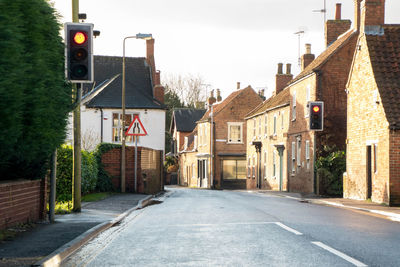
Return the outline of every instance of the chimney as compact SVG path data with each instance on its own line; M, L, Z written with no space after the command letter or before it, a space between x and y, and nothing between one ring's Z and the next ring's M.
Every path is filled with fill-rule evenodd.
M241 89L240 88L240 82L237 82L237 90Z
M301 57L301 69L302 71L315 59L315 55L311 53L311 44L305 44L306 49L306 53Z
M218 102L222 101L222 99L220 89L215 90L217 91L217 96L216 101Z
M325 25L325 39L326 47L327 47L335 41L336 41L339 36L349 30L351 25L351 21L349 20L342 20L341 17L341 5L339 2L336 6L335 16L335 20L328 20Z
M154 98L159 101L159 102L164 104L164 100L165 88L161 85L160 78L160 71L157 71L155 75L155 81L154 83L155 85L153 89Z
M154 45L155 41L153 38L151 39L146 40L146 60L149 65L151 69L152 76L152 80L154 85L157 85L156 80L156 72L154 56Z
M385 18L385 0L364 0L361 4L361 13L360 28L361 32L365 32L365 28L368 26L379 26L384 24Z
M360 26L361 10L361 2L364 0L354 0L354 30L355 28L358 32L360 30Z
M285 88L288 82L289 82L293 79L293 75L291 73L291 64L287 64L286 67L286 74L283 74L283 63L278 63L278 71L276 75L276 84L275 95L276 95Z
M209 99L208 97L208 103L210 108L216 101L216 98L214 96L214 90L211 90L210 95Z

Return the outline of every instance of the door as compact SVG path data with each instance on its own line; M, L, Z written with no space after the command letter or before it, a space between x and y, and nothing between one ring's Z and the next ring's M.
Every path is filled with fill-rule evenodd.
M367 146L367 199L370 199L372 196L372 146Z

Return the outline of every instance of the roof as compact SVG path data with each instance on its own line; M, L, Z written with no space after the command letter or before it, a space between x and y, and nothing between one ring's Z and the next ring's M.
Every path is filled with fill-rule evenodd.
M122 57L106 56L94 56L94 72L95 88L83 97L83 103L89 108L122 108ZM147 63L145 58L133 58L125 57L126 70L126 90L125 96L127 109L164 109L165 106L153 98L153 84L151 78L151 70ZM84 91L88 89L87 85Z
M367 34L366 38L369 51L372 67L384 110L391 129L400 129L400 50L400 25L383 25L384 34Z
M280 91L277 95L273 96L266 100L252 111L248 114L246 115L246 119L262 114L269 110L280 107L285 105L289 105L290 103L290 92L289 88L285 88L284 90Z
M178 132L191 132L196 126L196 122L200 119L201 119L204 114L207 111L204 109L197 109L182 108L178 109L174 109L173 114L173 118L170 124L175 123Z
M252 86L245 87L247 88L237 90L232 93L220 103L218 104L214 104L213 107L214 116L215 116L226 107L237 97L244 93L249 92L251 89L254 93L254 90L250 87ZM211 110L209 108L206 113L204 115L200 120L201 121L207 120L209 118Z
M291 84L303 78L316 71L320 70L323 65L338 51L350 40L353 38L357 38L357 31L353 29L350 29L350 30L343 34L324 51L315 59L298 75L292 80L287 84Z

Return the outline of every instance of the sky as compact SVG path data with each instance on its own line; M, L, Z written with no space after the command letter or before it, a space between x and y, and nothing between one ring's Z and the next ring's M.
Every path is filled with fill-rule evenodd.
M220 89L223 98L236 89L236 83L240 81L242 89L249 84L257 90L265 87L267 96L271 94L275 87L275 77L278 63L292 63L292 74L297 75L300 71L298 66L299 48L302 55L306 43L312 44L312 52L317 56L325 49L324 40L324 14L314 11L324 9L324 0L107 0L80 0L78 12L88 14L85 22L94 24L94 29L100 31L101 35L94 40L94 55L122 56L123 38L140 33L151 33L155 41L155 54L156 68L161 71L161 75L179 75L191 74L201 76L205 83L204 90ZM354 13L353 0L326 0L327 19L334 19L335 3L342 3L342 19L353 19ZM59 14L61 23L72 22L71 0L50 0ZM386 0L386 23L400 23L400 0ZM145 40L129 39L126 42L126 56L145 57ZM299 36L294 33L300 31L306 32Z

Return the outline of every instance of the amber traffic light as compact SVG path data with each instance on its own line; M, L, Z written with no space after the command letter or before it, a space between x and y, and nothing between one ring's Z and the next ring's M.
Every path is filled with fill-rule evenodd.
M93 82L93 56L92 49L93 35L93 24L81 23L66 23L65 26L66 36L65 34L66 50L65 60L66 62L66 79L73 83L89 83Z

